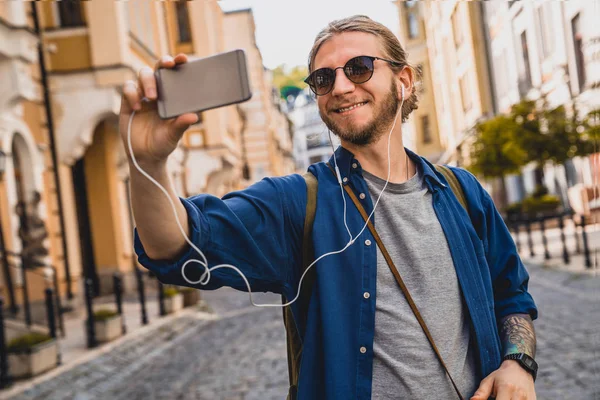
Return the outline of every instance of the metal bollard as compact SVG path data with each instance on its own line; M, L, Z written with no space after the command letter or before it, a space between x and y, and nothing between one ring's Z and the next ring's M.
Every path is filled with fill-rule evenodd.
M4 322L4 301L2 297L0 297L0 389L7 388L10 384L10 377L8 369L8 360L6 342Z
M546 260L550 259L550 254L548 250L548 245L545 230L545 222L544 217L540 217L540 226L542 237L542 241L544 249L544 257Z
M592 266L590 255L590 252L588 244L587 235L585 230L586 220L585 216L581 215L581 221L583 248L585 260L585 264L586 268L590 269Z
M530 252L530 257L534 257L535 255L532 238L531 231L531 221L527 218L525 225L527 236L528 245Z
M578 229L578 225L575 216L575 214L572 215L572 220L574 227L574 234L576 246L576 254L581 254L580 240L579 238Z
M163 284L157 279L158 288L159 304L159 315L161 316L165 316L166 314L165 306L164 302L165 296L164 298Z
M570 263L570 259L569 254L567 249L565 233L564 232L564 221L563 219L564 217L562 213L559 217L559 221L560 235L562 243L563 249L563 260L565 264L569 264Z
M30 306L28 290L28 285L26 269L26 261L24 257L21 257L22 261L21 267L22 285L23 306L25 315L25 322L28 328L30 328L32 324L31 310Z
M56 330L56 321L54 307L53 296L53 292L51 288L45 288L45 301L46 305L47 317L49 332L51 337L55 338L57 337Z
M85 282L85 295L87 314L86 326L87 334L87 344L88 348L93 348L97 346L97 342L95 332L92 299L94 291L94 284L92 280L86 277Z
M127 331L125 323L125 319L123 314L122 303L122 280L118 273L115 272L113 276L113 282L116 304L118 313L121 317L122 327L122 334L126 334Z
M137 266L134 266L135 275L136 275L138 293L141 309L141 321L142 325L147 325L148 321L145 300L145 291L143 277L141 272Z

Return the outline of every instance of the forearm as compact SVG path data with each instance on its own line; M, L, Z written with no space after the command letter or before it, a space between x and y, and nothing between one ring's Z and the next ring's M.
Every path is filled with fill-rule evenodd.
M188 246L176 222L170 202L163 192L137 170L134 165L130 165L130 178L131 204L136 225L140 239L148 256L153 259L163 259L168 260L176 258ZM167 190L171 199L175 205L178 217L184 231L189 237L189 227L187 215L185 208L174 191L166 167L166 163L158 165L141 167Z
M503 352L503 356L516 353L524 353L534 358L536 350L536 335L531 317L527 314L511 314L504 318L500 321L499 328L499 333L502 345Z

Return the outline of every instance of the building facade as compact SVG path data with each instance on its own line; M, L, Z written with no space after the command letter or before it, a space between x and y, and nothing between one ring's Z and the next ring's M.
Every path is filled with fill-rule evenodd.
M123 82L134 79L142 66L153 67L160 56L184 52L194 59L226 51L230 40L238 35L249 36L251 32L227 32L226 17L216 1L190 2L185 1L165 2L131 0L126 2L0 2L0 150L0 211L3 254L9 254L0 273L0 292L7 300L11 291L16 303L22 302L22 271L19 255L27 241L23 237L25 219L19 216L19 204L28 209L47 233L42 238L47 254L41 256L46 266L26 273L30 301L41 304L51 266L55 268L61 294L80 300L83 278L91 279L97 294L111 293L113 273L123 274L126 292L135 289L134 268L136 264L132 241L133 220L129 205L129 167L118 129L118 120ZM290 124L274 102L269 79L261 65L255 69L261 87L257 95L264 99L264 108L243 110L241 106L230 106L203 112L200 121L186 132L179 147L169 159L168 169L175 188L182 197L204 192L219 196L259 178L263 172L244 180L244 162L262 156L262 148L244 146L243 138L248 121L263 119L269 158L264 161L264 175L284 174L292 171ZM255 60L261 58L256 48Z

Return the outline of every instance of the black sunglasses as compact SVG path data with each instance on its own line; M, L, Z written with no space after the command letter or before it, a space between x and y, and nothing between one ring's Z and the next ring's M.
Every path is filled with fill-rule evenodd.
M318 96L322 96L328 94L333 89L335 81L337 69L342 68L347 78L354 83L359 84L365 83L373 76L375 60L381 60L389 63L393 66L400 67L400 63L378 57L368 56L359 56L351 59L342 67L338 67L334 69L330 68L322 68L314 71L303 81L308 84L313 92Z

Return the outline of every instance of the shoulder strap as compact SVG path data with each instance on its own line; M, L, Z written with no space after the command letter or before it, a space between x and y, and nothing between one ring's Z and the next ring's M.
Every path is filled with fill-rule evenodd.
M460 203L469 215L469 211L464 192L459 182L454 173L451 169L446 166L436 164L435 166L436 170L444 176L454 194L457 198Z
M300 294L298 300L298 319L295 318L291 307L283 307L283 317L286 330L287 354L289 379L290 385L287 400L296 400L301 357L303 345L298 326L306 326L307 317L309 304L315 277L314 269L310 269L305 276L300 289ZM299 276L303 274L314 259L314 252L312 240L312 229L316 212L318 182L316 177L311 172L307 172L303 175L307 188L307 198L303 237L302 246L302 269ZM281 301L287 302L284 296Z
M364 220L368 222L368 227L387 263L394 277L401 289L407 301L419 323L444 370L447 374L460 400L464 400L443 359L431 335L427 326L400 275L393 261L376 230L371 220L368 220L368 215L364 208L349 185L344 185L344 189L354 203ZM335 176L335 172L332 167L328 164L331 171Z

